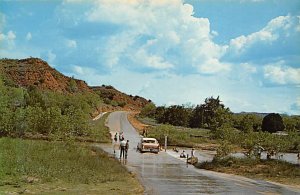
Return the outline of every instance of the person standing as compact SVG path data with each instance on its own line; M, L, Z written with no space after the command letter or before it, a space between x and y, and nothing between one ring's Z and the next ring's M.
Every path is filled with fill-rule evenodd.
M117 142L118 140L118 133L116 132L114 136L114 141Z
M127 159L129 146L129 140L127 140L125 147L125 159Z
M120 143L120 160L123 155L123 158L125 158L126 142L125 139L124 141L123 139Z
M120 142L124 140L124 134L125 133L121 132L119 134L119 140Z
M114 136L113 149L115 155L116 152L117 145L118 137L118 133L116 132Z
M194 157L194 148L192 148L191 153L191 157Z

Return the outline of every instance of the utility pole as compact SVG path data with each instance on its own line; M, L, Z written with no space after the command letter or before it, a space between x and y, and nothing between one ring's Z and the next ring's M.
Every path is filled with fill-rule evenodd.
M164 145L165 149L165 153L167 149L167 135L165 135L165 147Z

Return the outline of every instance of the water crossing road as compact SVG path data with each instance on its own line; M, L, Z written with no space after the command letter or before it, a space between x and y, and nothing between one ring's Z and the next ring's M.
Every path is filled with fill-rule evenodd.
M233 175L224 174L200 169L197 169L190 165L188 166L185 162L174 157L165 152L160 152L159 154L145 153L142 154L136 151L136 147L140 139L140 136L127 120L127 112L112 112L108 118L108 125L113 136L117 132L123 131L125 139L130 141L130 148L128 154L128 160L120 160L128 169L136 174L144 186L145 188L145 194L228 194L250 194L286 194L290 195L295 194L300 194L299 190L286 187L259 180L255 180ZM100 145L106 151L111 154L114 154L112 144ZM119 150L116 150L115 156L119 159Z

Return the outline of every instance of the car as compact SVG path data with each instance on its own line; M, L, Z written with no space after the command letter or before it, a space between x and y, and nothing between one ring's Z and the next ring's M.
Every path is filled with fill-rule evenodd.
M154 138L148 138L142 137L139 143L138 144L137 148L140 152L144 153L142 152L151 152L158 153L159 151L160 146L159 145L158 141Z

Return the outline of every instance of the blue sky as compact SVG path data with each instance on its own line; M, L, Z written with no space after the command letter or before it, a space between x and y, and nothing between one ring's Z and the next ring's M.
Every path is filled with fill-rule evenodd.
M112 85L125 93L142 96L151 100L157 105L186 104L202 104L206 97L219 96L225 105L235 112L248 111L300 114L300 0L294 0L150 0L99 0L29 1L1 1L0 12L0 58L14 58L39 57L45 60L52 66L66 75L85 80L90 85Z

